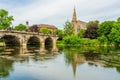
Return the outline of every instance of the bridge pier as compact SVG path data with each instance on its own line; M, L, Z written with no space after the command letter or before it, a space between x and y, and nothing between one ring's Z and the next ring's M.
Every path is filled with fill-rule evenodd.
M27 42L25 38L26 37L20 36L22 38L19 38L20 43L20 47L22 47L25 51L27 48Z
M27 49L27 43L22 43L20 47L24 48L22 49Z
M52 50L53 52L57 52L58 50L57 45L56 47L56 42L58 38L59 37L52 37L53 42L53 46Z
M28 51L28 49L24 47L21 46L20 49L19 53L21 54L19 55L25 55Z
M46 52L45 47L45 41L46 37L40 36L40 53Z

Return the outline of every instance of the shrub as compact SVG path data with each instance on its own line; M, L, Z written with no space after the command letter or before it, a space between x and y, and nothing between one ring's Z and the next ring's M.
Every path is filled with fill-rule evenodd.
M41 28L40 31L40 33L49 34L52 32L48 29L46 28Z
M80 38L76 35L70 35L72 36L67 36L63 39L65 44L67 45L71 45L76 46L81 44L81 38Z
M107 44L108 42L107 38L103 35L100 37L98 37L98 41L102 44Z

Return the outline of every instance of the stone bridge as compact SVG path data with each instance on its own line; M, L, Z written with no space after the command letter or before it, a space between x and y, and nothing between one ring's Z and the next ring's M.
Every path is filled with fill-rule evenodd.
M45 46L48 45L52 45L52 48L53 50L56 49L56 41L58 38L59 37L55 35L51 35L40 33L32 32L18 31L14 31L0 30L0 38L4 41L6 46L11 44L12 45L19 45L20 47L27 48L27 44L39 44L42 51L42 48L44 51Z

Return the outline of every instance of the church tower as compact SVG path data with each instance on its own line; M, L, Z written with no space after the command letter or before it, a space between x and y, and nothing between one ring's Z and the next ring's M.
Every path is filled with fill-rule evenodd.
M76 10L74 7L73 17L72 18L72 23L77 22Z
M76 9L74 8L72 19L72 23L74 28L74 34L77 34L77 20Z
M71 21L73 25L74 33L74 34L78 34L81 29L87 30L85 29L87 29L86 24L86 22L79 20L77 20L76 9L74 8L72 19Z

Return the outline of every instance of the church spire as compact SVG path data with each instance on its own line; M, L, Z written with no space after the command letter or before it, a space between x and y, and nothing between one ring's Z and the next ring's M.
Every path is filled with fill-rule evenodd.
M72 16L72 22L76 22L77 21L76 10L74 6L73 18Z

